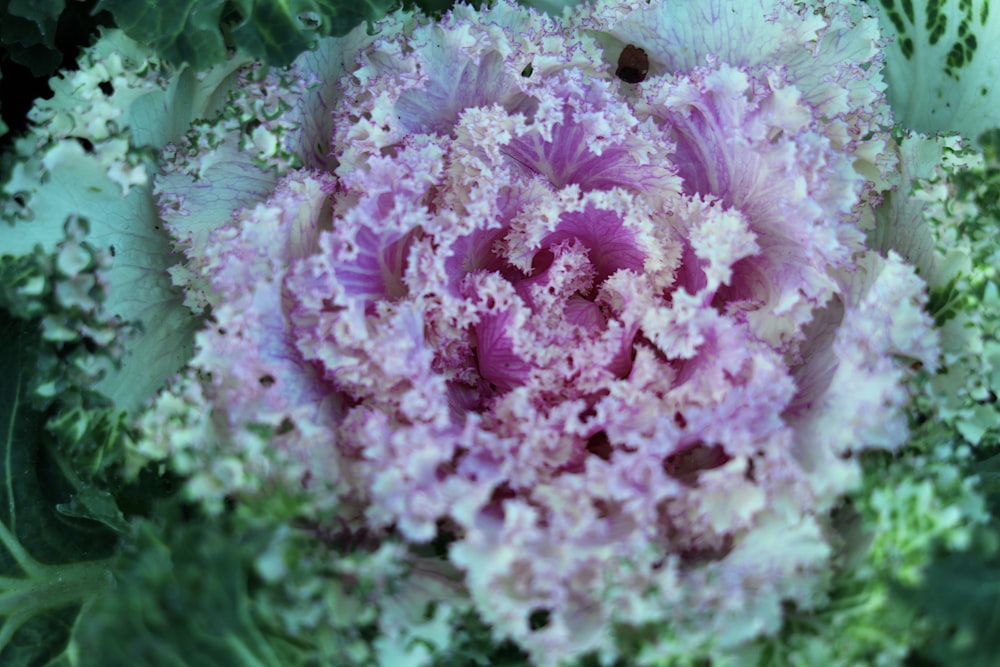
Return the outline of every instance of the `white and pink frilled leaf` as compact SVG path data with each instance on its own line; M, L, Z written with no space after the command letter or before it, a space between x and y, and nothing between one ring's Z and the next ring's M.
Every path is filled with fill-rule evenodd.
M225 494L256 491L264 480L283 479L286 484L308 484L313 479L330 492L337 484L337 461L331 444L340 397L298 354L285 314L289 308L282 287L288 263L316 253L320 228L328 221L332 177L319 173L302 171L290 173L267 199L206 234L199 273L213 299L212 326L199 331L195 340L195 353L173 390L162 393L142 419L143 431L149 435L137 444L135 466L154 456L158 440L168 442L175 459L190 460L180 471L191 476L188 492L218 509ZM180 406L172 392L183 398ZM216 406L206 413L204 404ZM191 422L200 425L192 432Z
M569 20L604 46L604 58L612 70L626 44L643 49L649 60L648 78L686 73L705 66L728 65L756 77L774 76L775 69L795 88L786 92L799 96L811 111L811 121L824 120L817 129L829 137L837 149L846 148L863 166L883 172L892 166L883 154L885 137L869 133L887 127L891 114L885 99L886 85L881 74L882 40L878 22L866 3L832 2L797 3L779 0L750 0L742 3L725 0L674 3L637 0L607 0L579 6Z

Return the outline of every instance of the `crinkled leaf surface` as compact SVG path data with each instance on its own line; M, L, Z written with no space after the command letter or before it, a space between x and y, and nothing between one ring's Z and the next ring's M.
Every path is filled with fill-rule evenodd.
M62 220L73 211L84 211L93 222L91 241L96 245L110 250L115 257L111 271L107 310L127 321L141 323L142 331L132 339L120 372L109 375L98 387L121 408L131 409L155 391L165 377L180 367L189 356L194 323L171 284L166 269L175 263L166 234L159 230L154 202L148 189L133 189L127 197L121 197L114 184L93 163L83 151L68 144L65 148L65 159L46 182L37 184L33 199L35 221L12 228L0 224L0 238L8 250L20 254L38 243L47 248L58 237Z

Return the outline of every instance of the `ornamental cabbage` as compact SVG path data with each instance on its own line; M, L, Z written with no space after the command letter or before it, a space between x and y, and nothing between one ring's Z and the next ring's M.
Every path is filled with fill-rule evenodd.
M122 27L211 68L174 67L116 31L108 31L36 107L3 192L2 260L1 325L14 342L0 413L9 423L0 540L20 573L0 578L0 650L5 660L48 626L70 633L65 664L136 664L152 655L163 664L501 665L504 655L529 664L897 664L935 633L930 615L896 599L894 586L923 587L934 550L965 552L989 515L969 466L973 448L997 443L996 297L984 165L955 137L929 138L898 127L932 130L900 95L912 3L877 10L851 0L596 0L551 16L500 0L479 8L461 4L437 18L407 10L325 39L281 69L225 50L222 37L282 65L312 38L347 27L335 22L290 41L269 38L257 4L220 28L223 2L211 2L192 33L159 35L149 13L119 15ZM75 493L32 532L14 501L64 493L15 476L15 463L51 456ZM86 532L65 517L103 523L94 562L47 565ZM181 479L181 497L137 508L135 487L171 486ZM991 70L971 55L947 74L968 84ZM83 607L35 626L57 604Z
M660 636L637 657L642 664L695 654L723 656L782 627L783 609L821 604L835 549L829 511L861 482L860 453L905 444L909 367L937 368L938 348L922 282L898 254L867 249L880 187L894 165L876 19L854 3L689 2L668 4L607 0L552 18L502 2L478 11L460 4L438 22L403 12L305 55L285 71L244 70L228 108L165 149L156 191L160 214L185 261L171 272L188 306L209 316L186 370L145 414L132 465L165 457L191 480L187 492L212 505L282 484L306 488L316 517L334 512L374 539L446 547L447 559L463 573L468 602L499 638L512 639L539 665L555 665L589 653L614 661L626 630ZM618 62L625 50L648 62L637 68Z

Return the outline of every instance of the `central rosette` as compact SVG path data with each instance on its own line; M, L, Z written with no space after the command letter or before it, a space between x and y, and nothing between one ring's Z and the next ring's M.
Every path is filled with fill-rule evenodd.
M627 314L616 310L612 277L621 270L641 274L645 258L615 212L588 207L582 212L562 215L554 231L543 238L537 251L515 249L498 238L489 252L489 263L497 266L496 270L469 277L463 289L483 311L474 329L477 367L489 390L484 395L505 392L530 382L532 373L550 376L543 381L556 387L561 382L564 386L560 393L572 392L584 373L597 374L603 371L618 377L626 376L631 367L632 344L638 323L623 324ZM531 267L527 274L504 258L515 254L529 257Z
M541 665L563 664L594 650L609 664L621 656L616 640L647 631L675 639L680 661L708 646L731 646L779 629L784 608L807 608L824 595L836 542L829 512L860 480L859 451L897 446L907 439L904 378L913 361L933 368L937 352L919 278L897 258L865 248L878 182L886 177L886 109L878 87L877 25L853 4L827 5L818 13L791 2L766 10L756 2L603 0L554 19L500 1L480 11L461 4L439 21L403 14L386 22L354 59L323 64L344 77L303 92L305 103L265 126L298 128L286 144L310 168L284 172L267 201L255 188L230 216L218 220L217 192L229 192L235 167L220 157L198 174L175 171L159 180L161 210L189 261L175 275L191 303L210 306L214 325L202 330L181 397L211 396L216 409L203 418L208 440L239 444L265 476L276 475L315 498L322 517L426 559L446 559L464 573L463 590L497 637L512 638ZM639 67L615 76L625 52L646 54ZM228 488L227 467L217 465L204 483ZM279 471L258 455L265 446L283 454ZM746 31L747 40L732 40L732 25Z
M845 252L838 244L813 245L836 238L841 215L819 211L810 197L825 196L838 207L854 200L852 185L800 187L793 141L822 151L828 144L805 126L795 95L776 95L770 84L726 67L646 87L647 105L674 98L670 111L639 118L613 82L571 69L550 74L542 87L511 77L500 58L486 54L479 63L500 103L469 105L438 118L402 93L395 108L411 113L397 141L390 123L375 147L345 135L339 178L329 182L332 222L319 234L316 253L292 266L283 290L296 348L342 398L337 438L347 497L376 529L396 531L411 542L447 541L452 560L466 569L473 595L504 590L495 610L510 629L545 611L546 625L529 633L544 643L608 619L608 599L636 590L607 569L616 550L629 549L631 573L662 596L669 577L682 576L710 587L711 563L753 558L743 537L761 524L819 539L819 527L809 515L783 510L816 502L795 456L795 434L784 418L797 392L793 375L802 364L803 323L834 294L828 270ZM730 145L727 126L751 127L746 144ZM851 164L831 152L824 168L846 174ZM752 152L753 178L740 176Z

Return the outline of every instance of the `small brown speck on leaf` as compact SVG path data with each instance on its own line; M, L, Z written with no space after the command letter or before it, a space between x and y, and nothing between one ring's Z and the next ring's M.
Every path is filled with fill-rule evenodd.
M649 60L648 56L644 50L633 45L626 45L620 55L618 61L618 67L615 73L618 78L628 83L634 84L643 81L646 77L649 67Z

